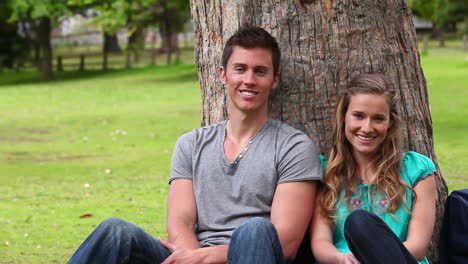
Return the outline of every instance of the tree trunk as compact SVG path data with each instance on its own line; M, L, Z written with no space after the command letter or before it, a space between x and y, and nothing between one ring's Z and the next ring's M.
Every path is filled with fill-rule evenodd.
M400 109L403 119L405 148L425 154L437 162L433 146L432 125L425 79L421 68L411 11L404 0L388 0L384 1L366 0L333 0L316 1L312 0L278 1L269 0L261 1L238 0L198 1L190 0L191 10L195 32L196 49L195 49L202 96L203 110L202 125L208 125L226 118L226 92L217 75L217 67L220 65L223 45L241 24L249 24L261 26L271 33L279 42L282 52L281 70L282 74L280 86L272 96L272 108L273 116L302 130L314 140L323 154L328 153L331 146L331 115L339 94L345 87L350 78L361 72L380 72L388 75L398 90L402 103ZM436 251L441 218L448 189L440 173L437 176L437 221L429 255L430 260L435 261L438 257Z
M104 48L102 55L103 55L102 66L102 70L107 71L108 69L108 53Z
M178 36L178 32L173 32L172 31L171 36L169 41L167 37L161 30L161 51L163 52L167 52L169 49L169 44L170 46L170 50L173 52L175 52L180 49L179 48Z
M439 36L439 47L443 48L444 46L445 48L445 33L442 29Z
M141 27L138 27L128 38L128 47L127 52L129 52L133 53L133 61L134 63L138 63L140 58L140 53L144 50L145 42L145 28Z
M39 19L38 34L38 41L42 56L40 60L40 64L41 78L44 80L49 80L53 78L52 65L52 51L50 38L51 30L51 22L49 17L42 17Z
M463 52L465 52L465 54L468 50L468 35L463 35Z
M118 53L121 52L120 45L119 47L118 39L116 34L110 34L104 33L103 52L111 53L114 52Z
M160 29L162 39L163 47L162 46L163 49L167 54L166 64L170 65L171 61L172 47L172 33L170 17L168 5L168 0L164 0L162 3L163 11L163 26L161 26L161 31Z

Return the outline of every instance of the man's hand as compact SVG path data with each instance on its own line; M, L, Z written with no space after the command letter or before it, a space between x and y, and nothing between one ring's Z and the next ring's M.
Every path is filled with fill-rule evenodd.
M187 249L183 247L175 245L175 244L160 238L158 238L159 242L165 247L171 251L173 253L161 264L181 264L188 263L188 264L192 263L196 264L199 263L203 263L203 259L200 253L202 253L197 249Z

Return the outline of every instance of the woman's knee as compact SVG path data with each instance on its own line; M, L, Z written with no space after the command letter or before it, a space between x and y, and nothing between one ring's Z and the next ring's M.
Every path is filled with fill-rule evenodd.
M392 232L388 226L376 215L363 209L359 209L351 213L348 217L345 222L344 229L344 233L355 238L359 238L364 239L370 236L374 236L375 233L386 232Z
M359 234L367 231L368 229L369 220L372 215L368 212L364 210L360 209L352 212L347 218L345 222L344 229L345 232L348 233Z

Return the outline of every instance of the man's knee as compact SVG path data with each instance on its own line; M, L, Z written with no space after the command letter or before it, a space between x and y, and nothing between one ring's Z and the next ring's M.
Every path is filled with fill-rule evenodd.
M237 228L234 233L233 236L236 234L239 235L248 235L252 237L259 237L267 235L276 234L276 230L273 224L267 219L259 217L255 217L251 219L250 219Z
M141 230L135 225L129 222L119 218L109 218L101 223L97 229L107 233L110 234L118 235L125 234L129 236L137 233Z

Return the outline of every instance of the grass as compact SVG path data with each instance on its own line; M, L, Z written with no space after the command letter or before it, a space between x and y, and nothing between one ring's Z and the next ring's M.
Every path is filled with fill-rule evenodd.
M0 214L0 263L64 263L80 243L98 223L112 216L121 217L138 224L156 236L165 236L165 204L167 193L170 159L174 143L180 135L199 126L201 104L195 65L153 67L89 75L84 78L76 78L69 73L59 75L56 81L45 83L31 81L38 73L27 72L24 83L19 82L19 77L3 73L0 79L8 85L0 85L0 111L2 115L0 122ZM93 214L88 218L78 218L86 214Z
M137 224L155 236L165 236L165 208L170 159L174 143L181 134L199 126L201 103L195 64L181 64L168 66L159 66L107 72L97 71L59 73L53 82L40 82L38 72L0 73L0 195L0 263L64 263L94 228L102 221L110 217L120 217ZM468 62L465 55L455 50L448 55L429 50L428 55L422 57L422 63L428 83L433 119L436 154L444 176L451 190L467 187L467 123L466 100L468 80ZM85 218L79 217L87 214L93 215Z
M462 53L460 48L449 42L449 48L443 49L436 47L429 50L429 54L421 57L421 61L427 81L433 123L433 127L435 146L435 150L442 173L446 181L450 191L458 189L467 188L468 184L468 110L468 102L466 99L468 95L468 53Z

